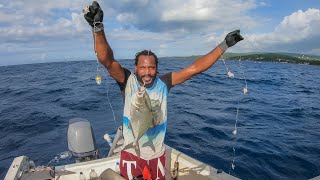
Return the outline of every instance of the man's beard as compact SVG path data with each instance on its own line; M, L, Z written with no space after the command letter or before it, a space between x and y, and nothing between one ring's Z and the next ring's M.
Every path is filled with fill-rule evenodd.
M153 84L156 76L153 76L149 74L146 74L142 76L140 76L136 73L135 72L138 82L139 80L140 85L145 86L147 88L151 87ZM151 82L149 84L145 84L145 81L144 83L143 78L144 78L147 77L151 78Z

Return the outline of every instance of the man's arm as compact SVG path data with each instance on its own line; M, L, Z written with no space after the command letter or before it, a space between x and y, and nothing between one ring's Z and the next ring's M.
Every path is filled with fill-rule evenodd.
M172 72L172 85L174 86L182 83L194 76L208 69L209 68L219 59L220 55L224 53L225 52L221 49L217 47L207 54L199 58L191 65L177 72Z
M94 45L97 57L100 63L104 65L110 74L116 81L121 82L121 83L125 81L125 72L124 70L121 66L114 58L113 52L108 42L103 29L103 12L99 5L95 0L92 4L84 9L84 17L92 28L94 36Z
M209 53L199 58L191 65L177 72L173 72L172 75L172 84L173 86L184 82L194 76L206 70L212 66L227 49L228 48L234 45L238 42L242 40L243 40L243 38L240 34L240 30L236 30L236 31L231 32L226 36L225 40Z
M105 34L103 30L96 32L94 32L95 44L95 50L97 54L97 57L100 63L104 65L112 77L118 82L119 82L123 83L125 80L125 72L121 65L114 59L113 52L105 36Z

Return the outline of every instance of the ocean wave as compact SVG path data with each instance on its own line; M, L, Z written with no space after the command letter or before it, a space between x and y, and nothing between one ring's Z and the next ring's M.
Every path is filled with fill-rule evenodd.
M320 136L320 126L319 122L320 110L319 100L320 86L319 78L315 78L313 74L320 74L320 69L311 66L283 65L272 63L255 63L246 61L244 67L249 92L245 96L242 91L245 84L243 75L238 68L238 61L228 61L227 65L233 70L236 76L232 79L227 77L225 66L219 61L213 68L194 77L185 83L172 88L169 93L168 106L168 126L165 143L191 156L226 172L230 171L230 164L233 158L233 147L235 151L235 170L231 170L231 174L244 179L307 179L319 175L320 167L316 161L320 151L318 140ZM3 178L14 157L21 155L26 155L36 160L36 164L49 162L57 153L65 151L67 147L65 136L69 119L75 117L83 117L89 119L97 137L101 137L107 131L115 130L114 125L112 111L109 105L109 99L117 119L122 119L123 101L118 85L107 74L101 86L96 85L94 79L96 72L96 61L84 62L47 63L31 65L0 67L0 133L1 137L0 160L0 178ZM176 60L173 64L171 59L160 61L159 69L162 73L183 68L191 64L192 60ZM121 60L121 64L128 69L132 69L133 61ZM104 152L106 143L102 138L97 138L98 145ZM237 135L231 134L236 124L238 131ZM239 109L238 120L236 117L238 107Z

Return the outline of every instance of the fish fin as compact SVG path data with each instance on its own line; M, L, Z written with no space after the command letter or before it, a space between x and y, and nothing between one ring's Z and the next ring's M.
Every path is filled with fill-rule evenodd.
M144 147L149 146L153 151L154 153L155 151L155 147L153 143L152 139L149 139L147 142L142 145L142 147Z
M129 121L128 128L131 129L132 129L131 121L130 123Z
M148 92L145 100L146 107L151 111L152 111L152 107L151 100L148 94Z
M152 108L152 114L153 120L152 118L153 127L154 127L160 124L161 121L163 117L163 113L161 109L159 101L157 100L158 101L153 101L151 102Z

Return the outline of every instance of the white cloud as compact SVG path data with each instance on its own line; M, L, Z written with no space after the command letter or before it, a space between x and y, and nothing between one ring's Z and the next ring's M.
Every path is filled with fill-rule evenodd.
M292 36L296 35L297 32L301 37L301 34L303 38L310 35L319 34L319 33L315 31L315 30L320 28L320 10L318 9L308 9L308 10L304 12L301 10L298 11L293 13L289 16L285 17L281 24L276 28L275 32L277 33L288 34Z
M246 39L228 51L277 51L310 52L320 54L319 34L320 24L320 10L313 8L305 10L298 10L283 18L277 27L274 27L272 32L255 32L256 27L262 28L275 19L266 18L255 14L257 8L262 8L273 5L270 1L258 0L225 0L124 0L115 1L111 0L99 1L104 13L105 31L113 49L120 58L131 58L137 50L152 48L158 52L159 56L203 54L209 51L222 41L227 33L238 28ZM30 57L42 59L48 59L52 57L78 56L92 54L92 35L88 23L83 19L82 8L90 2L85 0L73 1L58 0L45 2L39 1L8 0L0 5L0 38L2 42L0 46L0 54L6 56L17 57L16 52L29 54L21 57Z
M251 28L257 26L257 21L253 18L247 15L245 13L257 7L254 0L243 1L233 0L226 1L216 0L180 0L144 1L133 1L127 0L125 1L117 1L110 3L111 2L104 3L104 6L113 7L113 14L109 16L116 16L118 21L122 23L131 25L137 29L142 30L156 32L167 32L169 31L174 32L183 30L185 33L196 32L200 32L202 33L210 28L210 31L220 30L223 28L231 29L238 28Z
M210 0L203 1L193 0L186 1L182 0L176 1L176 5L172 5L167 1L160 1L164 9L161 13L161 20L166 21L188 21L192 20L214 22L220 19L224 20L234 18L239 16L243 18L248 18L242 13L247 11L256 7L254 1L246 1L244 2L232 0L228 1Z
M256 6L253 0L242 2L235 0L228 1L210 0L196 1L198 0L178 0L174 1L168 0L158 1L138 0L140 1L126 0L121 1L105 1L100 3L105 13L105 22L111 18L115 18L122 24L124 29L131 27L137 29L134 36L122 34L122 38L135 39L134 37L139 37L146 36L146 32L155 32L150 36L154 41L156 36L163 35L168 37L163 39L177 38L182 38L192 33L210 33L217 30L239 28L238 26L252 27L256 25L255 20L243 14ZM84 19L81 10L88 3L84 1L68 1L60 0L43 3L36 1L28 1L17 0L13 1L8 1L5 11L1 11L0 22L5 22L10 24L0 28L0 37L7 42L15 42L38 41L42 38L57 39L71 39L83 32L89 32L90 28ZM247 22L240 26L240 22ZM15 9L15 13L12 13L12 9ZM120 34L116 34L117 37L120 38ZM226 13L231 11L233 9L233 13Z
M11 23L14 22L18 22L24 19L25 17L22 15L14 15L6 13L2 11L0 13L0 22L10 23L11 21Z
M310 52L318 52L312 50L320 48L320 42L316 39L320 39L320 31L318 31L320 28L320 10L311 8L305 11L299 10L284 18L280 24L276 27L274 31L269 33L245 35L246 39L243 43L243 49L250 51L277 51Z
M72 13L71 15L72 19L72 26L74 26L78 32L83 32L87 30L89 30L87 29L91 27L88 27L88 25L86 21L84 21L83 16L83 14Z
M122 13L118 15L117 14L116 19L120 22L132 22L136 20L136 16L135 18L134 14L130 13Z

